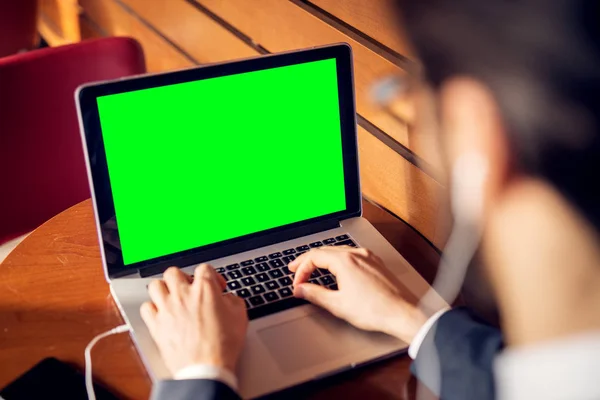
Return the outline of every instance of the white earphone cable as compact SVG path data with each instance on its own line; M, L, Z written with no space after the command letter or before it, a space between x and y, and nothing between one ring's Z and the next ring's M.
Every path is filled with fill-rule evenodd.
M469 265L476 254L481 242L483 230L482 223L484 200L484 186L488 171L487 161L477 153L470 153L462 156L458 159L452 169L452 185L451 196L452 213L455 219L453 227L441 258L436 277L431 287L420 300L421 309L427 309L427 304L432 304L437 293L451 305L459 294L463 284ZM441 388L441 371L437 349L434 348L430 355L428 369L438 371L438 379L431 382L429 389L439 395ZM417 391L417 400L422 398L421 390ZM430 329L435 337L435 326Z
M90 342L86 347L84 354L85 362L85 380L87 395L89 400L96 400L96 398L93 386L92 375L92 368L91 351L95 344L102 339L111 335L121 333L127 332L131 329L126 323L96 336Z

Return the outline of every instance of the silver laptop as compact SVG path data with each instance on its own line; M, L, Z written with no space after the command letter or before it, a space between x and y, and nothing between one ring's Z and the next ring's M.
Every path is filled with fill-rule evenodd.
M241 395L250 399L382 359L406 350L407 344L386 335L362 332L292 295L292 275L286 265L297 256L315 247L344 245L366 247L377 253L402 283L406 294L420 299L430 286L361 214L361 208L351 47L341 44L178 71L85 85L77 90L76 97L105 272L113 296L131 331L140 355L152 380L169 378L169 374L139 314L140 304L149 299L146 287L149 281L160 277L165 268L174 265L191 274L198 263L207 262L226 278L228 290L245 299L250 321L247 340L238 371ZM311 282L337 290L336 278L323 269L312 274ZM432 295L427 306L435 310L445 305L442 299Z

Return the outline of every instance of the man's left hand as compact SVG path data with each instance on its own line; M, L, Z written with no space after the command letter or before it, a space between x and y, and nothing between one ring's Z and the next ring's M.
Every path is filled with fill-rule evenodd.
M186 367L198 364L205 364L226 369L234 373L244 345L248 323L246 308L243 300L232 294L222 294L225 287L225 281L210 265L202 264L195 270L194 279L175 267L168 268L163 275L164 280L153 280L148 287L151 302L144 303L141 307L140 312L159 350L168 369L174 374Z

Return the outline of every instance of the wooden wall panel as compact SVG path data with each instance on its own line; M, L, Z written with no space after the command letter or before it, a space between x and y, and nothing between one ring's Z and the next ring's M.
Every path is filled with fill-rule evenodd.
M104 36L104 32L101 32L100 28L93 23L84 13L79 16L79 23L81 34L81 40L87 40L100 38Z
M370 95L372 86L378 79L392 75L406 75L405 71L390 61L358 42L352 39L314 15L290 1L280 0L195 0L235 27L271 52L279 52L341 42L347 42L352 46L354 55L355 77L358 112L374 124L401 143L410 148L411 144L406 124L399 123L373 103Z
M51 46L55 46L73 43L81 40L78 16L79 8L77 0L39 0L39 7L38 30L42 36ZM12 0L16 2L21 0Z
M194 63L173 47L157 33L153 31L138 19L113 0L80 0L80 3L88 17L109 35L114 36L129 36L133 37L139 41L143 47L145 53L148 71L153 72L170 70L188 67L194 65Z
M186 52L199 63L211 63L234 59L254 56L260 54L254 49L239 38L205 14L201 12L188 2L184 0L120 0L141 17L148 21L166 37Z
M38 0L39 8L39 12L46 22L54 30L56 34L63 34L62 29L63 21L63 17L61 12L60 3L56 0Z
M444 190L442 186L418 168L400 156L364 129L359 126L358 135L362 191L365 196L391 211L414 227L437 246L441 247L445 240L447 232L447 225L444 221L444 205L442 201Z
M413 53L405 37L401 34L402 30L396 4L397 0L310 0L308 1L324 10L373 39L390 48L396 52L406 57L413 58Z

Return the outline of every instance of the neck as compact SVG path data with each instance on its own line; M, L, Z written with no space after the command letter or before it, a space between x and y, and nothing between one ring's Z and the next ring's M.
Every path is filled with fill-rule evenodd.
M522 179L514 183L494 206L484 238L484 255L489 274L500 305L503 329L509 345L521 345L560 338L594 330L600 331L600 255L598 234L578 212L557 192L549 186L537 180Z

